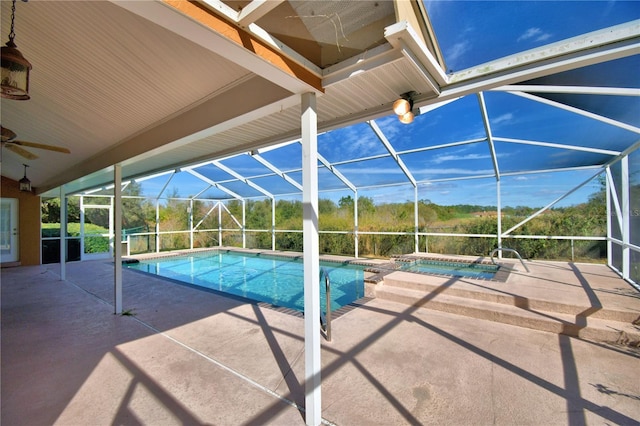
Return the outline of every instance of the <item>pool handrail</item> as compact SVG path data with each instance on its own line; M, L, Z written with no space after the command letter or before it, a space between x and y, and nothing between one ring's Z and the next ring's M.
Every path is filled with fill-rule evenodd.
M326 314L320 313L320 321L321 329L324 333L327 341L331 342L331 297L330 299L331 288L329 274L325 268L321 266L320 271L320 280L324 276L325 281L326 297Z
M491 260L494 265L499 265L494 261L494 256L497 252L502 251L506 251L514 253L518 258L525 269L529 274L530 271L524 262L517 250L509 248L502 247L498 247L492 251L490 256ZM506 266L502 265L502 267L508 268L509 269L513 269Z

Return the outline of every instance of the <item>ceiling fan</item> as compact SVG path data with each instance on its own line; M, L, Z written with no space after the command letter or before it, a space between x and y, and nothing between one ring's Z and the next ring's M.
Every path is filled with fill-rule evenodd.
M48 150L69 154L70 150L66 148L50 145L32 142L23 141L14 139L18 136L12 130L0 126L1 132L1 140L2 146L27 159L34 160L39 157L36 155L22 147L27 147Z

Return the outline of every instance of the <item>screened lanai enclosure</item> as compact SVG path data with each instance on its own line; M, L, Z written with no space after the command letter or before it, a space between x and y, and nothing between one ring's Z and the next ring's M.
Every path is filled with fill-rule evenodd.
M471 95L421 111L410 126L398 124L395 116L372 120L321 134L318 139L320 207L320 253L386 257L415 251L486 256L497 246L516 249L526 258L607 262L622 274L628 257L628 279L638 282L639 168L637 132L630 123L637 122L637 108L626 105L610 118L586 110L597 109L607 97L631 96L637 89L603 89L599 94L571 93L555 94L556 101L546 92L551 86L538 83L540 93L532 94L513 87ZM223 246L302 251L301 143L295 141L123 181L123 238L126 254ZM69 197L68 234L74 225L76 232L67 238L70 260L92 258L101 253L111 256L113 188L105 187L80 192ZM43 256L57 263L59 237L43 224ZM43 211L48 220L49 201L45 198ZM582 109L570 106L587 97ZM58 224L59 218L53 214L50 221ZM602 138L610 141L603 150Z
M113 314L123 314L123 256L204 247L237 247L302 252L303 276L295 281L304 300L304 413L306 424L321 424L320 253L379 258L415 253L507 257L515 252L527 259L606 263L633 286L640 282L640 5L634 1L442 1L414 0L324 1L262 0L116 1L1 1L1 22L32 67L2 54L2 256L16 239L30 264L58 262L60 280L66 280L66 261L106 258L114 281L98 285L113 287ZM21 219L20 235L11 229L13 215ZM34 232L40 203L41 236ZM581 315L595 311L592 297Z
M317 148L319 253L366 257L383 257L418 252L487 256L496 248L516 249L524 258L606 262L630 282L640 282L640 87L638 46L639 10L635 2L552 3L524 2L425 2L422 6L427 49L419 53L406 39L396 38L404 23L390 25L366 48L350 46L357 33L338 11L319 10L329 2L300 3L297 12L310 32L338 54L353 48L352 60L318 59L310 68L321 67L326 98L337 96L341 103L319 101ZM256 120L236 123L208 136L188 160L166 162L170 167L156 167L152 156L141 156L124 167L122 182L122 237L124 255L223 246L303 251L303 140L289 123L300 114L300 106L286 104ZM86 177L63 186L67 200L67 261L114 255L114 183L103 175ZM43 193L42 260L46 263L60 260L60 190L54 187ZM382 109L379 99L390 92L411 102L412 123L402 123L387 102ZM390 12L391 2L361 2L382 15ZM283 40L293 40L296 34L279 34L264 21L267 31ZM352 115L338 109L362 103L362 111ZM238 140L258 140L244 149L235 149ZM563 26L565 8L572 9L570 22ZM206 149L223 144L221 153ZM505 18L511 22L506 28L498 28ZM450 27L453 16L460 26Z
M608 262L622 273L626 246L630 262L629 279L638 282L638 216L639 166L634 133L608 120L603 122L547 100L518 93L493 92L467 96L417 116L412 128L398 128L395 117L387 117L319 135L320 231L320 253L370 257L385 257L414 252L429 252L486 256L496 247L514 248L527 258ZM298 140L275 147L257 150L123 182L123 238L125 254L223 246L302 251L301 146ZM113 187L88 190L69 197L67 241L70 261L91 258L101 253L111 255ZM524 111L527 107L544 111L546 121L524 130L500 122L508 108L502 102ZM58 262L59 234L43 225L43 257ZM552 139L538 135L575 120L570 129L593 129L577 135L569 130ZM469 126L457 131L455 122L430 125L430 116L440 123L445 114L469 118ZM597 147L600 139L607 131L618 136L619 144L610 144L606 150ZM536 121L524 112L518 121ZM45 215L52 206L45 197L43 204ZM547 164L541 155L554 159ZM497 120L487 111L496 110ZM59 219L53 214L50 221L57 223Z

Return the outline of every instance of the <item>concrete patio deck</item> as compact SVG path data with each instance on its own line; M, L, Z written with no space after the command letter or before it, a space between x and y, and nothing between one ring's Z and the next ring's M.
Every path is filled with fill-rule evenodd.
M67 281L60 281L58 265L10 268L1 270L2 290L2 425L203 425L304 425L304 415L293 404L304 405L304 345L303 318L180 285L124 269L124 308L134 316L113 315L113 265L105 261L67 263ZM640 424L640 351L614 342L597 342L412 306L376 298L342 316L333 323L333 342L322 342L322 414L327 423L342 425L383 425L432 424L443 425L528 424L533 425ZM617 303L640 313L638 293L603 265L541 263L543 275L528 282L552 300L563 297L584 299L596 310ZM438 299L439 291L431 292L429 297Z

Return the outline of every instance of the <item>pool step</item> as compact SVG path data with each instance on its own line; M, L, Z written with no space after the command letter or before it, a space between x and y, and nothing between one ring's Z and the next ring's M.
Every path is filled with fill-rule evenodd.
M375 297L421 308L429 309L543 331L606 342L640 342L640 330L631 323L638 318L638 312L621 309L609 309L572 305L545 300L525 298L508 294L502 291L476 291L470 286L462 285L458 287L424 283L418 280L412 281L410 277L405 277L401 276L386 276L383 283L376 286Z

